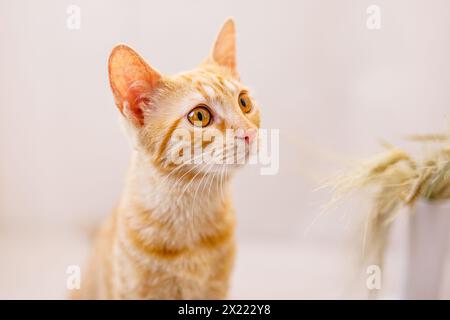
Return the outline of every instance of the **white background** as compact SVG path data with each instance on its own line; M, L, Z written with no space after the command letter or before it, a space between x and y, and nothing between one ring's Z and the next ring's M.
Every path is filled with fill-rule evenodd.
M319 217L319 207L328 201L329 193L314 191L326 177L345 165L349 159L363 158L381 150L377 141L384 139L406 148L415 148L402 140L407 134L447 131L450 96L450 3L446 1L375 1L255 1L180 1L14 1L0 0L0 298L62 298L65 294L65 269L68 264L81 264L89 242L85 236L111 210L119 196L130 153L127 142L119 127L118 114L107 82L107 57L116 43L127 43L136 49L161 72L172 74L195 67L206 56L223 21L230 16L235 17L238 33L238 65L243 81L250 86L262 110L263 127L280 129L280 172L274 176L259 176L257 168L247 168L234 181L235 202L238 214L240 249L232 294L236 298L327 298L366 297L362 283L355 283L354 258L358 256L359 242L355 230L360 211L344 207ZM68 30L66 9L71 3L81 7L81 30ZM376 3L381 9L381 30L368 30L366 7Z

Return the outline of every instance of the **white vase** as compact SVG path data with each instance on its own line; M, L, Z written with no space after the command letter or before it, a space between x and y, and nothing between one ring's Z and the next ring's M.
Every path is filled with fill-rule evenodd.
M408 242L404 298L409 299L439 299L439 294L441 289L444 276L444 268L446 257L449 238L450 222L450 201L436 202L431 202L422 200L417 202L412 211L409 220Z

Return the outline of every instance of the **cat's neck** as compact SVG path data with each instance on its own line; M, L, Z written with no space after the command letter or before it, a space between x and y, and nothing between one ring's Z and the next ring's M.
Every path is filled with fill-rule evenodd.
M178 222L187 221L191 222L193 215L200 223L202 219L210 220L212 215L216 212L220 211L229 201L229 187L228 178L220 175L213 176L200 174L196 176L195 173L183 176L183 171L175 172L162 170L157 168L153 163L149 157L136 150L133 154L122 199L121 206L130 208L138 207L151 213L155 218L164 220L177 218Z

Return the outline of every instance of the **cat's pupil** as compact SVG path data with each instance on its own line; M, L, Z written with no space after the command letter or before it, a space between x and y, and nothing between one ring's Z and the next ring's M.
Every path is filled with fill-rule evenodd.
M203 120L203 116L201 112L198 112L197 116L199 121L202 121Z
M246 103L245 99L241 98L240 101L241 101L241 105L244 107L246 107Z

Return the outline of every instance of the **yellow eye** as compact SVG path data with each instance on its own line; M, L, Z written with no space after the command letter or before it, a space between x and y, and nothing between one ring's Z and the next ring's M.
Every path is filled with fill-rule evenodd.
M210 112L206 106L200 105L190 111L187 116L191 124L198 127L205 127L209 125L211 121L212 117Z
M246 92L242 92L239 96L238 100L241 110L245 113L249 113L252 109L252 103L247 93Z

